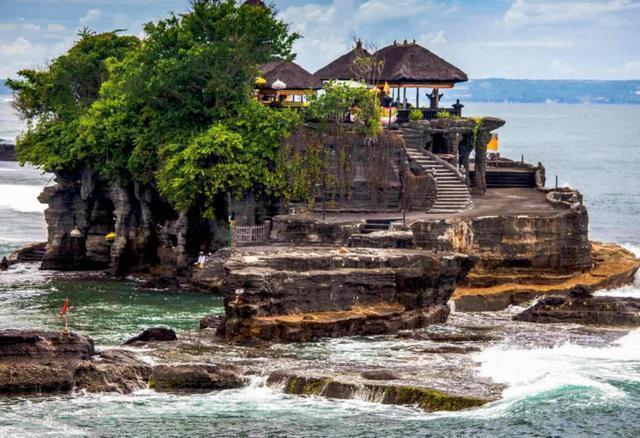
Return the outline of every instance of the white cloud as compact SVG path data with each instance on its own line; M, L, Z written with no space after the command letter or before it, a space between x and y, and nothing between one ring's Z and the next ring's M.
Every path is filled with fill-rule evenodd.
M574 44L570 41L558 39L559 40L535 40L520 40L492 41L480 42L476 44L476 47L493 48L518 49L540 48L543 49L564 49L573 48Z
M56 33L59 32L65 32L68 30L67 29L64 25L53 23L51 23L47 25L47 31Z
M420 35L417 39L417 42L429 48L436 47L441 47L447 44L447 40L444 31L440 30L439 31L431 32Z
M86 25L96 21L102 16L102 11L98 9L90 9L86 14L79 19L79 23L82 25Z
M356 20L362 22L377 22L395 18L413 17L427 12L433 8L433 2L425 0L397 0L393 1L383 0L369 0L358 7Z
M632 0L581 1L574 0L566 1L530 0L516 0L505 14L503 18L506 23L519 26L546 24L556 23L589 19L599 19L601 15L616 12L632 9L640 8L640 2Z
M295 44L294 51L298 54L297 63L312 72L322 67L327 63L341 55L350 49L352 37L354 31L353 12L355 8L353 0L334 0L329 4L324 5L318 4L309 4L301 6L292 6L281 12L280 17L290 24L292 30L302 34L303 38Z
M10 43L6 44L0 45L0 55L9 56L7 57L15 56L19 56L24 54L28 50L32 48L30 41L23 37L19 37Z

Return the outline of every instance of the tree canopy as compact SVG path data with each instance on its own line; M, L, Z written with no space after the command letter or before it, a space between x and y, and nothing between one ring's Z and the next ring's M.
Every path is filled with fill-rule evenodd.
M98 34L85 30L72 48L43 71L27 70L19 72L21 79L8 82L16 95L16 108L29 122L27 130L16 142L20 162L30 162L47 171L70 171L88 165L106 179L124 182L134 180L157 185L161 193L182 209L210 200L215 191L243 191L257 184L268 191L278 186L266 169L275 169L279 137L287 134L300 117L288 110L277 111L264 108L253 102L252 93L258 66L275 57L292 58L291 47L299 36L289 31L287 24L277 19L272 9L238 4L233 0L195 0L189 12L145 25L143 40L113 32Z

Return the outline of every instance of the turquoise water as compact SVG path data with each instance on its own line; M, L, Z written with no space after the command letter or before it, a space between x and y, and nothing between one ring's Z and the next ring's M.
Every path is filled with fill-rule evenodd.
M401 436L614 436L627 437L640 436L640 331L635 331L612 343L577 343L569 337L558 337L556 343L524 326L522 333L499 342L472 356L479 375L506 385L502 400L477 410L447 414L428 414L415 409L362 402L293 397L266 388L258 377L248 388L194 395L158 394L149 390L128 395L98 394L32 399L0 399L0 436L315 436ZM589 206L592 238L619 242L640 254L640 167L635 163L640 150L640 106L605 106L476 104L465 107L466 114L495 115L509 121L500 131L502 155L546 163L550 184L557 172L561 186L567 184L581 189ZM29 265L20 265L7 273L0 273L0 327L58 327L57 309L66 295L72 300L74 329L93 336L101 346L114 345L149 325L168 325L180 331L195 328L201 315L222 311L219 298L206 295L137 289L132 281L116 282L98 277L83 279L69 275L46 274ZM46 238L42 206L33 199L50 178L34 169L20 169L13 163L0 163L0 255L25 243ZM302 356L317 352L328 368L341 367L350 362L389 364L410 360L421 364L421 353L384 338L354 338L291 349L290 353ZM612 295L640 297L640 279L633 285L607 292ZM493 315L455 316L463 324L466 318L493 319ZM0 113L7 110L0 101Z

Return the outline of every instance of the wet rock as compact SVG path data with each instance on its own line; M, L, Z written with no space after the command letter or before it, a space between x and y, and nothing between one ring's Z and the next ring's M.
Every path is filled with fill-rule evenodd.
M436 345L438 346L428 347L420 350L421 352L431 354L467 354L467 353L480 351L482 348L473 346L450 345Z
M224 336L225 330L226 316L222 315L207 315L201 319L199 325L200 329L214 329L216 336Z
M238 367L218 365L188 365L160 365L155 367L149 381L149 387L158 391L205 390L215 390L237 388L245 385L246 381L242 376L242 372Z
M146 388L152 372L152 367L137 358L133 352L121 350L107 350L98 354L93 360L81 362L74 372L75 388L92 392L110 392L127 393Z
M177 340L177 337L175 331L171 329L162 327L146 328L140 335L133 337L125 341L124 344L127 345L135 343L141 343L163 341L173 341Z
M328 377L317 377L293 374L281 371L277 371L269 375L267 382L268 386L279 389L288 394L305 395L313 395L339 399L355 399L386 404L405 405L413 405L430 412L435 411L455 411L485 405L489 400L471 396L449 394L444 392L423 387L406 385L370 384L353 383L335 380Z
M363 371L361 374L362 377L369 380L394 380L398 378L393 372L386 370L372 370L370 371Z
M472 331L465 331L461 332L403 332L396 335L400 338L405 338L421 340L428 340L433 342L452 343L475 342L492 342L500 339L501 338L481 331L476 332Z
M142 282L136 285L136 289L153 289L172 290L176 290L180 288L180 281L174 276L169 277L165 277L153 278Z
M515 316L513 320L520 321L543 323L569 323L620 326L640 326L640 299L615 297L594 297L590 288L583 286L577 286L565 296L551 296L540 300L531 307Z
M0 161L17 161L16 153L14 144L8 143L0 139Z
M0 357L3 362L23 360L37 360L41 361L54 359L61 360L87 360L95 353L93 340L73 333L66 336L59 332L36 330L1 330L0 335Z
M74 371L78 363L84 360L88 360L94 353L94 345L92 340L72 333L65 337L61 333L36 330L1 330L0 335L0 394L49 393L68 391L74 387Z

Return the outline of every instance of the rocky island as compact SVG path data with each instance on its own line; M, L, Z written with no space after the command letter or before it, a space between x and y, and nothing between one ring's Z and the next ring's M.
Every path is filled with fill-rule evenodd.
M46 205L47 243L16 252L13 263L41 258L41 270L102 270L117 278L134 276L154 286L193 289L224 298L224 315L202 315L201 330L178 334L156 329L132 339L127 348L96 351L92 341L80 335L11 330L0 332L0 391L4 394L59 392L75 390L128 392L147 387L161 391L213 390L243 386L259 376L267 386L290 394L360 399L390 404L413 405L429 411L473 408L497 399L503 387L473 374L473 364L465 355L485 347L514 329L503 319L494 327L457 325L451 311L497 311L544 296L538 305L515 318L522 321L559 321L581 306L598 313L620 304L616 299L576 298L575 287L608 288L631 283L640 263L633 254L615 245L589 241L589 216L579 190L546 186L544 166L500 157L496 131L507 122L496 117L464 117L460 101L448 109L440 105L440 91L467 80L467 74L413 41L396 42L370 54L359 41L354 49L312 75L292 61L292 45L297 37L259 0L229 7L215 2L195 2L191 13L146 26L147 39L86 31L76 45L45 72L22 71L22 80L8 81L25 116L33 122L17 143L18 159L55 174L55 184L45 188L38 200ZM356 365L339 369L323 369L321 361L292 359L273 345L320 342L341 336L385 336L406 340L425 354L464 355L450 373L434 360L421 367L406 360L397 370ZM409 106L406 89L428 90L429 107ZM103 79L101 83L79 79L65 87L53 87L77 70ZM638 304L626 303L621 311L629 324L638 322ZM594 316L577 321L610 326L616 320ZM456 332L444 335L430 329L447 322ZM206 23L225 14L219 35ZM140 345L152 346L146 362L139 353Z

